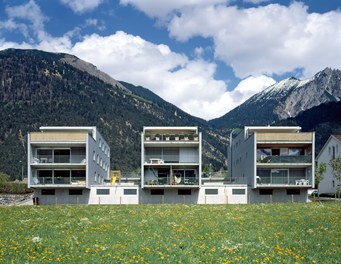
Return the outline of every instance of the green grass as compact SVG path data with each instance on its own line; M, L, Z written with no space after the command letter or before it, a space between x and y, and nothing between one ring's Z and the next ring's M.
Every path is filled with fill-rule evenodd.
M292 203L290 204L229 205L144 205L96 206L40 206L0 207L0 262L5 263L169 263L341 263L341 203L308 203Z

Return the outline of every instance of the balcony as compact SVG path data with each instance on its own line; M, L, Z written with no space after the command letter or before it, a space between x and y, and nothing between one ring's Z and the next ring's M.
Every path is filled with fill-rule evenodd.
M301 155L297 156L289 155L274 156L268 155L261 155L257 156L257 163L263 163L278 164L282 163L287 164L293 163L294 164L311 164L312 162L312 156L310 155Z
M84 164L86 163L86 159L85 155L34 155L31 163L36 164L47 164L45 163L52 164Z
M256 181L257 187L269 187L269 186L273 187L278 186L278 187L285 186L301 186L310 187L312 184L312 177L310 168L294 168L282 169L270 168L272 169L264 168L258 168L257 171Z
M145 187L161 187L159 186L168 187L179 187L183 186L188 187L194 186L192 187L197 187L199 186L199 182L197 178L186 178L178 177L180 178L174 177L157 177L159 178L153 180L149 180L145 182Z
M293 177L286 177L288 176L282 177L266 177L262 176L264 177L258 177L257 180L257 187L275 186L291 186L310 187L311 185L311 180L305 178Z
M152 141L160 142L160 141L164 142L175 141L193 141L198 142L199 140L199 136L196 134L145 134L145 141L149 142Z
M77 186L85 186L86 184L86 177L85 170L39 170L35 172L35 176L33 177L31 185L36 186L44 185L45 186L47 185L52 186L61 185L66 186L64 185Z

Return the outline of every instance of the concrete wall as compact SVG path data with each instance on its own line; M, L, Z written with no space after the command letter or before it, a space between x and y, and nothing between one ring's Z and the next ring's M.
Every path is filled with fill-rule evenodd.
M110 174L110 149L108 145L97 130L96 136L96 140L88 134L87 139L87 186L89 189L91 185L96 184L102 184L104 179L109 178Z
M253 135L245 140L244 137L244 131L238 134L236 138L233 139L232 144L232 156L231 160L230 165L232 169L232 173L231 175L233 180L235 180L235 183L246 183L253 187L255 180L256 173L255 156L255 136Z
M82 189L82 195L70 195L69 193L69 189L66 189L62 188L64 189L51 189L55 191L55 195L46 195L42 194L43 190L52 190L48 189L35 189L34 192L34 197L38 199L39 205L46 205L51 204L49 205L68 204L88 204L89 202L90 189Z
M317 160L319 165L323 162L327 164L327 169L325 174L324 175L324 179L319 183L318 190L319 193L335 193L337 190L337 185L339 184L332 174L332 169L330 165L329 164L330 161L333 157L333 146L335 150L335 157L341 157L341 143L333 137L330 137L323 148L319 154L319 155Z
M206 185L198 189L191 189L191 195L184 195L178 194L178 189L164 189L164 195L151 195L151 189L141 189L140 194L140 203L143 204L203 204L247 204L247 189L246 185L227 186L225 185ZM241 188L244 190L244 194L232 194L235 192L240 192ZM240 191L236 191L237 188Z
M129 185L125 186L123 185L119 185L121 186L100 186L92 187L90 193L89 205L90 204L138 204L139 202L139 193L140 191L138 186ZM125 194L126 190L136 191L136 194ZM109 194L100 194L97 192L103 192L103 190L107 190Z
M308 200L307 193L308 189L304 189L302 188L299 195L288 195L286 189L273 189L273 194L271 195L260 195L259 193L259 189L249 189L248 193L249 193L248 199L250 204L251 203L272 203L297 202L307 202Z

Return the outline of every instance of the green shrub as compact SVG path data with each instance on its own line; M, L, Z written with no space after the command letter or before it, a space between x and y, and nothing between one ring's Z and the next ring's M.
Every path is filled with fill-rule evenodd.
M23 194L32 192L32 190L28 188L28 187L26 183L10 182L0 182L0 193L5 194Z

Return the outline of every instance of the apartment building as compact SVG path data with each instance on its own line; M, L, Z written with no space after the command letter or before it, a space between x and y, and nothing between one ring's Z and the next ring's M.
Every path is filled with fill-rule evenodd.
M140 203L176 203L209 204L246 203L247 199L246 185L226 185L223 180L213 182L208 179L202 179L202 134L198 131L198 127L144 127L141 136L141 180Z
M87 204L96 199L90 197L90 186L103 185L110 175L110 147L98 131L96 127L40 127L40 131L28 133L28 187L34 189L34 196L39 199L39 204Z
M320 151L316 159L318 164L325 163L326 165L326 172L324 175L324 179L319 183L318 190L319 194L330 194L334 193L334 195L337 191L337 188L340 187L341 189L341 183L336 180L333 176L332 173L332 169L329 163L331 160L336 158L341 157L341 135L331 135Z
M198 192L201 185L201 133L199 133L197 127L144 127L141 136L141 198L143 203L154 203L156 198L163 199L163 202L168 203L177 202L185 194L189 202L194 202L195 197L198 196Z
M234 137L230 136L230 145L228 149L228 162L229 172L234 183L247 184L248 188L248 199L250 203L283 202L307 202L307 190L314 185L314 133L310 132L306 133L302 132L300 127L277 127L265 126L253 127L246 127Z

